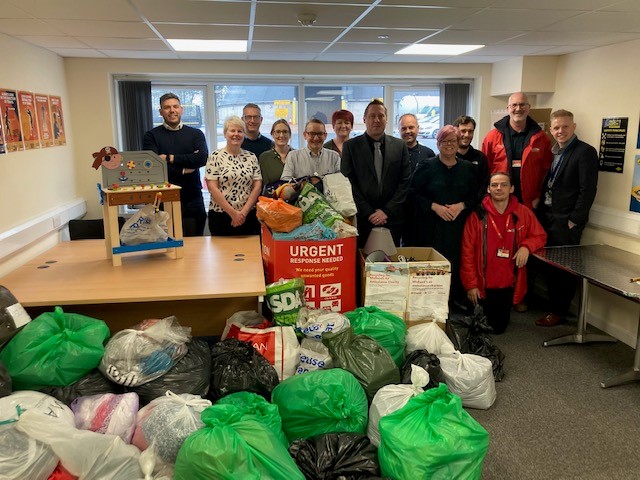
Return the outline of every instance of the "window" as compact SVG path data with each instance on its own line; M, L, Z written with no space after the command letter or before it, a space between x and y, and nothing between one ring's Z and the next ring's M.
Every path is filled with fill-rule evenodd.
M419 125L418 142L428 147L437 152L436 137L442 125L441 116L441 98L439 85L432 85L434 86L418 87L410 89L402 88L397 88L393 89L393 136L399 136L398 127L398 121L401 116L407 113L412 113L416 115Z

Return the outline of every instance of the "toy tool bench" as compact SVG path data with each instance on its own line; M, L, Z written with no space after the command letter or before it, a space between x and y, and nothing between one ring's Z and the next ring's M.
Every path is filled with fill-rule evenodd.
M122 262L121 255L125 253L162 249L173 249L175 258L183 258L183 238L180 193L181 187L168 183L166 161L151 151L127 151L119 153L112 147L105 147L99 152L94 153L94 168L102 167L102 185L100 186L107 257L111 259L114 266L120 266ZM121 245L120 241L118 219L118 206L123 205L158 204L163 202L165 211L169 214L168 229L169 237L167 241L130 245Z

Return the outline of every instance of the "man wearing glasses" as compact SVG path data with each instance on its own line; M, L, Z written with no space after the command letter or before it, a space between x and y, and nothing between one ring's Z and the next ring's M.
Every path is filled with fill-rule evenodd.
M327 135L325 124L320 120L312 117L305 126L303 135L307 143L306 147L290 152L288 156L282 173L281 178L287 180L294 178L313 176L321 178L330 173L336 173L340 171L340 157L337 152L323 147Z
M547 135L533 119L529 117L530 105L526 94L519 92L512 94L509 98L507 108L509 114L494 124L495 128L487 134L482 144L482 151L486 156L488 161L489 173L495 173L501 171L509 173L512 179L515 195L519 202L534 210L540 201L543 181L550 167L553 158L550 141Z
M341 171L351 182L354 199L358 210L357 214L358 244L359 248L363 248L373 227L384 227L390 230L396 245L400 245L404 219L404 205L409 189L411 177L411 169L407 145L403 140L384 134L387 123L387 109L380 100L375 99L367 105L364 113L365 133L349 140L344 143L342 152Z
M260 133L260 129L263 118L261 114L261 110L259 106L253 103L249 103L244 106L242 119L245 123L246 129L245 134L245 138L241 146L242 149L249 151L255 154L258 159L263 152L270 150L273 146L272 140L264 136Z

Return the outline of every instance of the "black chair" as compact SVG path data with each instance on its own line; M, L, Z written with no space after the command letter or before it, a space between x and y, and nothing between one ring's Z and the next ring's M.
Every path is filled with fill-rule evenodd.
M103 221L102 219L91 219L87 220L83 219L75 219L69 221L68 226L69 230L70 240L95 239L104 239L105 235ZM126 220L124 217L118 217L119 229L121 229Z

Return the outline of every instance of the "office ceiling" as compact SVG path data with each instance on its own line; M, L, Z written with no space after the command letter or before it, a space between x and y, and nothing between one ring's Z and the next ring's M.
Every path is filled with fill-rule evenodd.
M224 59L347 62L404 62L491 63L525 55L560 55L640 38L640 0L310 0L0 0L0 32L48 49L64 57L159 59ZM167 42L169 38L248 40L248 53L187 53L174 51ZM394 55L400 48L418 43L485 44L484 48L458 56L416 56ZM314 26L300 26L298 16L312 13L317 17Z

